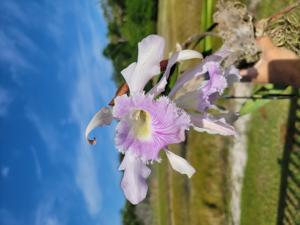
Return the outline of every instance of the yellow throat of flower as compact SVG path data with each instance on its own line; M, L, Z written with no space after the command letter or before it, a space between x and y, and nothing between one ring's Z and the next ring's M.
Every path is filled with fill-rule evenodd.
M132 113L131 117L132 121L132 131L135 137L136 137L141 140L146 140L150 138L151 136L151 116L148 112L141 110L136 110Z

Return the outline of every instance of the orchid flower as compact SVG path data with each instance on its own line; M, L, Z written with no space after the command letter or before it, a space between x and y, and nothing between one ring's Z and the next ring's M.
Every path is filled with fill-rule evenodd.
M104 107L97 112L91 120L86 129L85 137L91 144L95 143L95 139L90 141L88 138L89 133L96 127L110 124L114 118L118 123L116 128L115 143L118 150L125 155L119 169L124 171L124 175L121 182L121 186L127 199L133 204L137 204L146 197L148 187L146 181L151 172L148 166L149 162L160 161L159 154L162 149L165 152L172 168L177 171L190 177L194 174L195 170L185 159L175 154L168 150L167 145L172 144L179 143L185 140L185 131L189 129L192 125L190 115L165 96L157 97L165 88L171 68L176 62L196 58L202 58L201 54L192 50L184 50L174 53L169 60L165 71L161 79L155 87L148 93L144 93L143 89L149 80L160 73L160 63L163 58L163 52L165 43L162 37L155 35L150 35L141 41L138 45L138 57L137 62L131 64L121 72L129 87L130 95L124 95L116 97L112 108Z
M216 108L214 104L215 100L219 98L227 87L240 80L239 70L232 65L226 69L222 68L221 63L228 56L233 53L227 49L222 49L215 53L205 58L202 62L192 69L182 74L181 78L177 81L169 94L169 98L173 99L177 106L185 110L194 111L194 113L189 113L193 129L197 131L202 132L206 132L212 134L218 134L227 136L230 135L236 135L234 127L228 124L225 119L225 116L221 114L216 116L208 114L209 109ZM203 82L202 85L178 97L176 97L177 92L191 80L207 74L209 75L209 80Z
M115 98L113 108L103 107L94 116L86 128L85 137L91 144L95 144L95 140L89 140L88 135L95 127L112 124L113 118L119 122L116 128L115 142L117 149L125 155L119 169L125 171L121 183L125 196L132 204L137 204L146 197L148 187L146 181L151 172L148 166L149 162L160 161L159 154L161 150L165 152L172 168L177 171L190 177L195 173L195 169L183 158L168 150L168 145L179 143L185 140L185 131L191 127L200 132L205 131L212 134L235 135L235 130L231 125L227 124L224 118L210 115L208 110L213 107L213 103L223 92L226 87L239 79L238 70L233 67L223 69L220 65L221 61L231 53L227 50L221 50L205 59L201 63L191 70L186 71L176 83L168 96L157 97L165 90L172 66L179 61L202 57L200 53L190 50L182 50L173 54L168 61L165 72L159 82L147 94L143 90L148 81L160 73L160 63L163 59L164 39L156 35L149 35L138 44L138 57L137 62L131 64L121 72L129 87L130 95L122 95ZM210 79L204 82L201 86L177 98L176 94L189 80L208 73ZM188 113L188 110L193 110L193 113Z

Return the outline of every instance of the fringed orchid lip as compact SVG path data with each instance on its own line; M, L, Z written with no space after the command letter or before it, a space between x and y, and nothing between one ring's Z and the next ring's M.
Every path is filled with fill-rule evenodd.
M127 95L120 96L115 99L115 105L113 109L113 116L120 121L116 129L115 144L120 151L125 153L130 151L139 157L144 161L158 160L159 151L168 145L182 142L185 138L185 130L188 130L190 126L190 120L189 116L186 112L179 108L166 97L160 97L156 101L152 95L146 95L141 93L131 96L125 96Z

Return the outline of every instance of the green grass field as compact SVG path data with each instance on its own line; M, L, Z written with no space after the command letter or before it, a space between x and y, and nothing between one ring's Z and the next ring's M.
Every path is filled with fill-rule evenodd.
M163 156L163 163L155 164L155 171L151 183L151 203L153 210L154 225L219 225L228 224L228 214L230 198L228 187L229 178L228 151L230 144L230 139L191 131L188 136L186 144L171 147L173 151L186 157L196 169L197 173L190 180L172 170ZM282 101L272 101L260 110L253 113L248 132L248 162L246 167L242 197L242 216L241 221L243 225L252 224L262 225L275 224L279 192L280 174L280 166L279 162L282 155L289 103L286 99ZM158 29L159 34L165 37L168 44L166 52L173 50L177 42L182 42L192 35L199 33L201 28L201 14L202 0L193 0L188 2L177 0L159 0ZM269 0L263 2L259 7L258 16L270 15L271 11L280 8L289 1L281 1ZM275 7L270 8L270 4Z
M272 225L276 224L280 188L281 170L281 162L283 155L284 146L287 127L288 111L290 104L290 100L279 100L272 101L256 112L252 113L252 117L250 123L248 133L248 161L245 172L244 183L242 194L242 204L241 225L250 225L255 224ZM261 2L256 13L258 18L266 17L294 2L294 0L284 0L280 1L272 0L267 0Z
M250 122L248 138L248 161L245 172L244 183L242 194L242 207L241 224L244 225L261 224L268 225L272 225L276 224L277 210L279 197L280 179L281 167L280 163L284 146L287 123L288 107L290 101L284 100L280 101L274 101L269 103L258 111L252 114L252 118Z

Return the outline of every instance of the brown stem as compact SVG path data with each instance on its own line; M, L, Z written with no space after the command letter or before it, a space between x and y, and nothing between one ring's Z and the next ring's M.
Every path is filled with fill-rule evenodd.
M189 37L184 43L183 41L182 48L185 49L191 44L191 43L196 42L197 44L193 46L195 47L201 40L207 36L218 36L217 33L211 32L218 24L217 23L213 23L206 31L206 32Z
M127 83L123 83L118 89L116 92L115 96L111 101L109 104L110 106L114 106L114 99L118 96L120 96L129 92L129 87Z
M198 43L207 36L214 36L219 37L219 35L217 33L213 32L203 32L203 33L195 35L190 37L182 44L182 48L184 49L188 48L189 45L194 42Z
M298 0L298 1L290 5L283 9L278 12L277 12L268 18L269 23L270 22L275 20L279 18L285 14L289 13L291 11L296 8L300 6L300 0Z

